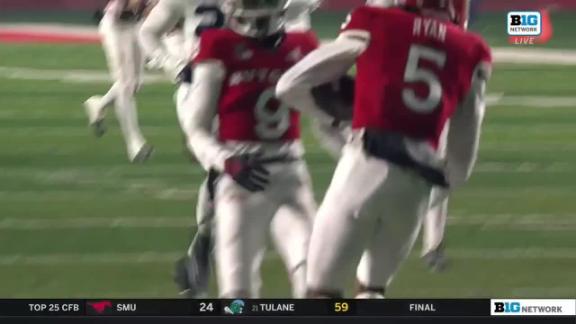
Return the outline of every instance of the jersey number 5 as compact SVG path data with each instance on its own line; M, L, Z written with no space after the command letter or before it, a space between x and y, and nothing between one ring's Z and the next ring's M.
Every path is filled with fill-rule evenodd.
M258 99L255 109L255 116L256 122L255 131L258 137L263 140L268 140L268 141L280 139L290 127L290 110L288 106L284 104L279 104L275 97L275 88L270 88L263 92ZM280 105L276 110L269 106L273 103Z
M412 45L410 49L408 60L404 76L404 81L408 83L416 83L418 82L425 83L429 90L426 98L419 97L413 89L405 88L402 93L402 98L405 105L411 110L417 113L429 113L437 109L441 101L443 92L442 85L438 77L434 72L424 67L420 67L420 61L425 60L431 62L440 68L444 68L446 61L446 55L444 52L421 45Z

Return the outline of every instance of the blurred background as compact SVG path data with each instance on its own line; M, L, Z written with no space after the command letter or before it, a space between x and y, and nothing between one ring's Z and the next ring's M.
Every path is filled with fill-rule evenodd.
M103 0L0 0L0 297L176 297L176 290L171 281L172 263L182 254L190 238L197 189L205 174L185 157L172 101L173 85L156 75L150 75L139 97L141 128L158 150L150 162L140 167L126 163L123 142L113 117L106 137L96 140L87 126L81 103L92 94L104 92L109 85L106 65L93 18L95 10L104 6ZM494 48L496 67L489 91L490 105L486 122L480 159L473 181L456 195L451 203L446 245L450 266L444 273L430 273L418 257L419 244L389 291L391 297L540 297L575 298L576 290L576 126L576 0L475 0L471 29L483 35ZM535 46L509 46L505 16L508 10L548 9L555 34L548 43ZM314 28L324 40L335 36L347 13L362 0L325 0L323 8L314 15ZM317 144L306 128L305 141L318 200L322 198L335 164ZM283 297L289 293L285 272L274 252L270 252L263 267L265 297Z

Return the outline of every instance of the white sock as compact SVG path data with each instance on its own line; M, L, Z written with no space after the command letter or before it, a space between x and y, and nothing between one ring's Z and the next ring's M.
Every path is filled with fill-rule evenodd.
M101 97L100 104L100 109L104 109L108 107L114 103L117 97L119 86L118 82L115 82L105 95Z
M133 158L138 152L138 151L146 142L139 127L136 104L133 92L125 91L117 91L122 88L120 86L117 88L116 109L116 114L125 140L130 158Z
M445 199L445 201L435 207L430 209L424 218L423 223L423 234L422 241L423 245L422 250L422 256L423 256L437 249L443 242L447 218L448 206L448 199Z

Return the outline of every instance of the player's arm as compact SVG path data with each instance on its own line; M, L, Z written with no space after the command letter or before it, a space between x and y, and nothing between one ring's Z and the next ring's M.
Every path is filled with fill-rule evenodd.
M182 57L173 57L166 48L163 42L163 37L174 29L183 17L183 9L178 7L176 1L168 0L160 0L158 4L152 9L143 23L139 33L140 43L145 56L149 59L148 66L153 69L160 69L165 71L175 80L183 69L186 67L188 58Z
M334 118L330 107L322 107L312 93L312 90L320 86L337 81L345 75L355 63L356 59L366 50L370 40L370 33L360 30L346 30L333 42L322 46L312 52L301 61L284 74L277 85L276 92L278 98L299 110L319 118L321 122L330 123Z
M481 127L485 113L485 109L486 105L485 100L486 86L491 74L491 64L488 62L481 62L474 72L471 89L465 99L458 108L451 120L449 130L446 156L447 162L447 174L449 182L452 188L463 185L471 176L477 157L480 143Z
M214 169L217 171L223 171L225 162L233 153L218 141L212 130L213 122L217 115L218 103L225 75L225 67L220 61L214 60L210 60L197 63L194 68L194 73L195 77L192 86L191 93L186 101L184 109L181 109L179 118L183 129L187 136L188 146L195 155L206 170Z
M311 29L311 13L319 7L321 3L321 0L290 0L288 3L285 15L286 21L286 29L289 31L307 31Z

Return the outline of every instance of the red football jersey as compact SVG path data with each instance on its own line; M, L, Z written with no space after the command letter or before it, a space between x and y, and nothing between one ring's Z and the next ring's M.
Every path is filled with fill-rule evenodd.
M365 128L373 128L400 133L410 138L428 141L436 147L447 120L451 117L470 89L474 72L481 61L491 63L491 50L479 36L466 31L451 23L411 13L399 8L383 8L364 6L354 10L342 31L361 30L370 32L371 38L367 49L357 60L356 92L353 125L354 129Z
M278 81L285 72L318 46L318 40L312 32L298 33L287 33L279 46L272 49L264 46L256 40L238 34L229 29L214 29L206 31L202 34L199 53L194 59L195 63L211 60L217 60L224 64L226 72L218 107L219 131L219 140L224 141L260 141L269 142L294 140L300 138L300 116L297 111L279 102L275 96L275 88Z

